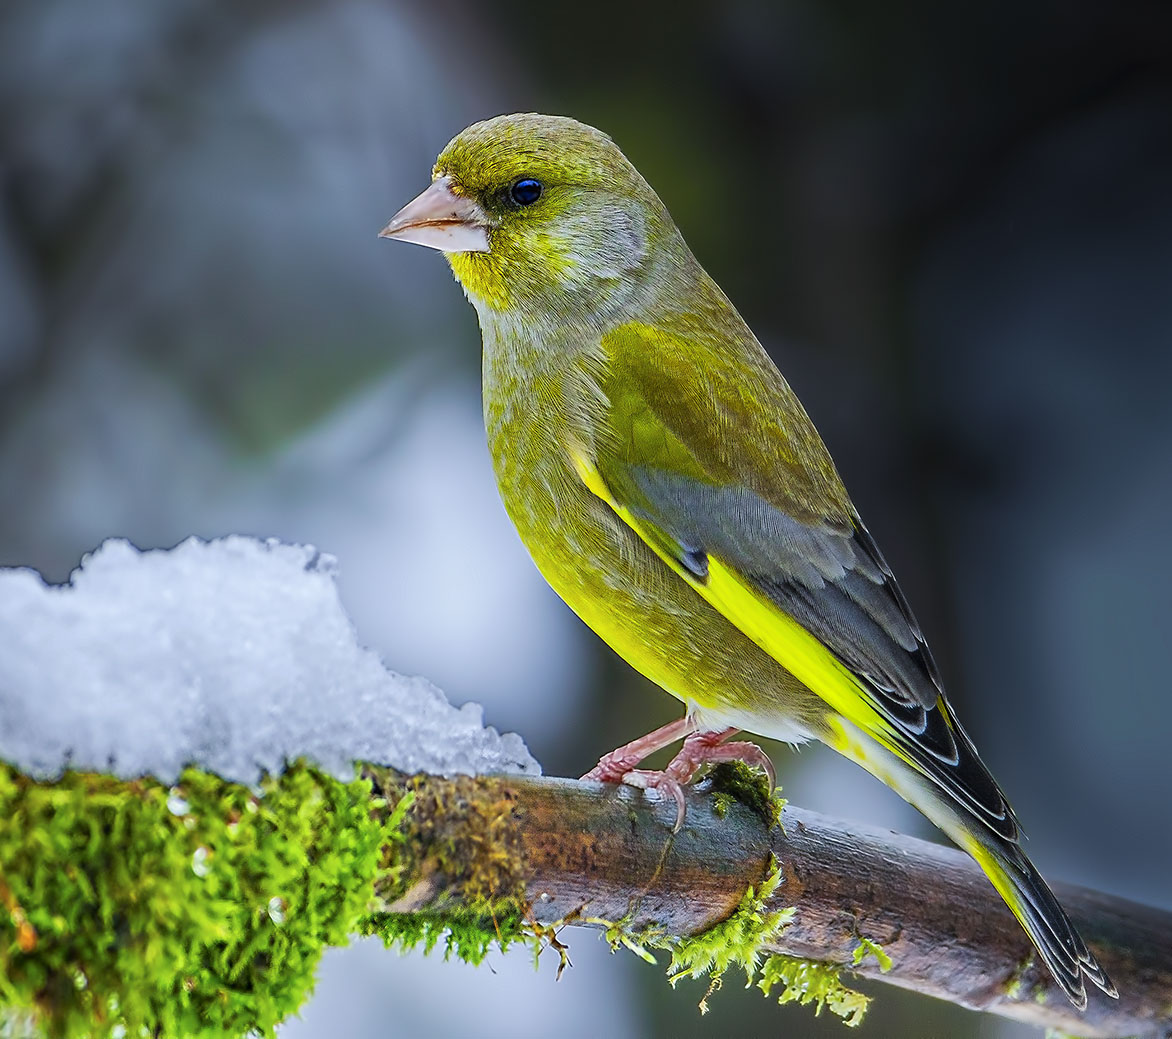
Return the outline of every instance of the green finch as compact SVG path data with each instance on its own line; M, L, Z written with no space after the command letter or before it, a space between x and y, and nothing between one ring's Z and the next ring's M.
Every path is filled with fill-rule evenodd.
M503 503L541 573L576 613L632 666L685 703L685 717L604 756L587 778L657 789L683 807L681 788L707 762L739 758L773 771L756 744L729 741L740 729L794 743L818 738L889 785L974 857L1020 922L1073 1004L1086 1006L1085 977L1112 996L1115 989L1022 849L1015 814L954 715L924 637L882 554L855 509L826 448L794 393L730 301L696 261L657 194L605 134L569 118L530 114L496 117L463 130L438 156L431 185L392 219L381 235L442 250L478 315L483 337L483 406L488 440ZM644 757L682 737L682 749L663 772L638 769Z

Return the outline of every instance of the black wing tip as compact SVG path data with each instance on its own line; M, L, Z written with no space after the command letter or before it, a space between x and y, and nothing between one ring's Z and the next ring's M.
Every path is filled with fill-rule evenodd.
M1059 979L1059 983L1072 1005L1079 1011L1085 1011L1088 1005L1088 996L1080 973L1078 982L1072 983L1067 979Z
M1097 961L1093 955L1089 954L1086 958L1081 961L1082 973L1097 987L1109 997L1115 999L1119 999L1119 991L1105 971Z
M1080 1011L1085 1011L1088 1005L1088 995L1084 979L1089 980L1108 997L1115 999L1119 998L1118 990L1106 973L1091 954L1084 959L1080 959L1077 971L1072 973L1059 968L1047 959L1047 964L1054 979L1072 1004Z
M1036 947L1051 975L1073 1005L1081 1012L1089 1004L1085 980L1089 981L1111 998L1118 998L1118 991L1065 912L1049 887L1018 845L1002 847L1003 863L1011 868L1009 874L1023 900L1019 918Z

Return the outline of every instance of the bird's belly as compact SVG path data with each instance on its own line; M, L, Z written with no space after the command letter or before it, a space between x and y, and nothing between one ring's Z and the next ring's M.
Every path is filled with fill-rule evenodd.
M512 467L498 458L498 480L504 505L542 575L576 614L634 668L684 702L705 728L735 727L792 742L800 742L821 731L827 706L685 583L604 503L580 482L567 460Z

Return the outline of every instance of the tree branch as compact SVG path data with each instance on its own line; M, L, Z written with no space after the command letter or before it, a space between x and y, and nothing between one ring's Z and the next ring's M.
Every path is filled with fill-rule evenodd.
M633 935L652 927L681 937L702 932L733 913L749 885L759 885L775 855L785 878L768 903L770 909L796 907L796 919L769 944L768 951L848 966L863 937L879 943L893 961L886 973L871 961L852 968L860 974L972 1008L1083 1036L1172 1035L1172 914L1080 888L1056 884L1055 892L1121 991L1116 1001L1093 989L1086 1012L1076 1012L1035 959L1024 933L973 861L959 851L894 833L840 823L794 807L785 808L781 827L769 831L759 813L736 801L719 812L711 790L690 790L687 821L680 833L671 835L676 808L629 788L563 780L503 776L415 780L426 795L415 804L407 840L422 842L407 858L409 875L399 877L398 890L408 892L384 907L390 912L444 911L460 900L458 885L437 870L426 843L443 838L449 859L472 806L495 803L497 811L474 809L470 817L495 819L492 830L476 826L463 845L487 860L516 862L530 918L541 925L618 921Z

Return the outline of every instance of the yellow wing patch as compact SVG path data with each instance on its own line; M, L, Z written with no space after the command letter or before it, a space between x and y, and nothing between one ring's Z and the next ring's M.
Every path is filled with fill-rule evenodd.
M578 475L587 488L606 503L670 568L730 621L811 690L824 699L831 708L854 723L906 761L906 756L894 742L895 728L875 710L858 678L829 651L816 637L754 589L718 559L709 557L707 579L701 579L686 568L665 546L665 536L614 498L607 484L585 450L571 445L568 450Z
M893 732L891 725L868 703L858 679L811 633L744 582L740 576L717 559L709 557L709 578L706 584L693 580L692 584L704 598L807 687L818 694L837 712L872 734Z
M618 513L620 508L613 498L601 475L583 447L577 444L569 444L567 449L579 477L583 483L590 491L609 505Z

